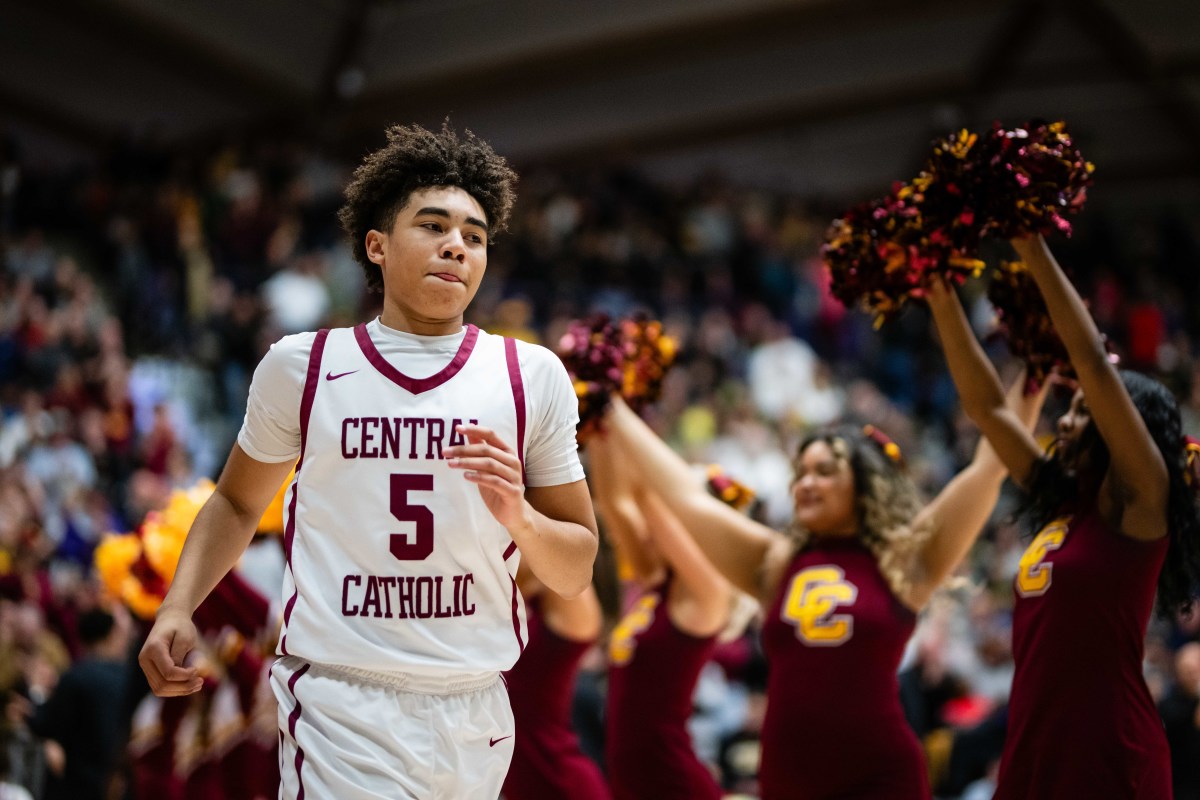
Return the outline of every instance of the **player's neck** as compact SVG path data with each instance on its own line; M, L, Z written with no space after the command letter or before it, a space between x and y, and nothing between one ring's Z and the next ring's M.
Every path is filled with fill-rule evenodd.
M424 336L440 336L458 333L463 327L463 318L462 314L450 319L432 319L419 317L395 307L385 304L380 317L380 322L385 326L393 330Z

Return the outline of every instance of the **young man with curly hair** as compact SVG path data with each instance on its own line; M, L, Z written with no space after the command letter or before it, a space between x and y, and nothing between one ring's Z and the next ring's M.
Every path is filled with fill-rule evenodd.
M513 717L500 674L514 665L527 639L523 605L514 580L521 559L548 589L572 597L588 587L597 543L592 507L575 448L576 400L566 372L552 352L464 325L463 316L486 271L488 243L508 222L516 174L475 135L395 125L385 147L367 156L349 184L340 217L371 288L384 292L383 314L364 325L285 337L273 346L254 373L245 421L214 494L195 519L174 580L139 659L155 693L166 697L198 691L202 678L184 660L197 641L191 614L247 547L256 523L294 462L297 470L286 497L283 624L272 682L279 706L283 798L442 798L497 797L512 755Z

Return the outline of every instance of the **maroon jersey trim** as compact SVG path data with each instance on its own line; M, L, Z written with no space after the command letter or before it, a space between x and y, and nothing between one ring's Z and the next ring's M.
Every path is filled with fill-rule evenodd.
M294 762L298 786L297 800L304 800L305 794L302 777L302 768L304 760L304 752L296 737L296 727L302 712L302 706L295 693L295 687L298 681L310 668L311 664L305 663L303 667L296 671L288 681L288 688L295 702L295 706L288 718L288 727L289 733L296 746L296 754Z
M295 513L296 509L299 477L304 457L307 440L307 430L317 387L320 379L320 371L323 352L330 329L321 329L316 335L310 354L300 409L300 430L301 442L300 455L295 468L295 476L292 483L287 524L284 537L284 548L287 569L292 573L293 592L285 606L284 617L285 631L288 624L298 596L298 588L292 564L292 553L295 530ZM288 655L286 632L280 643L282 653Z
M512 616L514 631L519 647L519 652L523 652L525 648L525 643L520 631L520 624L518 600L518 588L514 578L510 574L510 581L512 585Z
M520 370L515 339L505 338L505 349L508 372L513 393L516 414L517 434L517 452L522 468L522 482L526 479L523 454L526 424L526 400L522 376Z
M526 423L526 400L516 347L515 339L505 337L505 352L507 367L513 394L516 417L517 433L516 448L522 471L523 484L526 477L524 465L524 443ZM521 653L526 648L521 635L518 599L518 589L514 579L510 576L512 583L512 619L515 633ZM517 549L516 542L511 542L504 552L502 560L507 561Z
M462 342L456 354L447 366L437 373L424 379L415 379L404 374L391 364L379 353L367 332L365 323L354 328L355 339L363 353L374 368L394 383L415 395L436 388L452 378L464 367L478 340L479 330L476 326L469 324Z

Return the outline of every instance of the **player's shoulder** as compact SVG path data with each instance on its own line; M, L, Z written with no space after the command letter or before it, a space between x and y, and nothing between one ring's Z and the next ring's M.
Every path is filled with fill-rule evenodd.
M538 371L547 371L558 372L564 370L562 362L554 352L545 346L519 339L514 339L519 361L523 369Z
M275 358L286 359L300 356L307 359L315 342L318 332L314 331L308 331L286 335L279 339L270 346L268 354Z
M259 371L277 375L302 375L306 373L309 361L317 336L317 331L309 331L284 336L272 344L260 362Z
M306 331L293 334L285 335L273 343L268 350L268 355L274 358L284 360L292 360L299 359L307 361L311 353L320 331ZM324 329L328 337L353 336L356 328L350 327Z
M561 371L565 370L559 357L550 349L542 345L514 337L509 337L489 332L479 327L478 331L481 339L494 341L498 347L503 347L506 340L510 340L514 342L519 363L523 372L531 371Z

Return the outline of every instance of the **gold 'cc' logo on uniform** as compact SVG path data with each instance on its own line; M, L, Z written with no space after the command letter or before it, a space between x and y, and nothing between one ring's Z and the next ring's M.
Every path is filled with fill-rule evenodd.
M1049 553L1060 548L1063 544L1067 534L1070 517L1061 517L1047 524L1033 540L1021 558L1016 579L1016 590L1021 597L1034 597L1043 595L1049 589L1052 582L1053 563L1042 563Z
M640 598L633 607L614 628L610 639L609 654L612 664L623 665L632 660L636 646L636 636L650 627L654 619L655 610L662 596L656 592Z
M849 640L853 634L853 616L847 613L834 613L838 607L852 605L856 600L858 591L856 586L845 580L843 569L830 565L807 568L796 574L792 580L782 612L782 619L795 625L797 637L808 646L837 646Z

